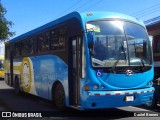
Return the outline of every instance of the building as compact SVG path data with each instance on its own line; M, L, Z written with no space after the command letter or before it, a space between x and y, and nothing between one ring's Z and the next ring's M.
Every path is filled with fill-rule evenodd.
M149 35L152 36L153 36L152 44L153 48L154 61L155 71L155 77L158 78L160 77L160 16L146 21L144 22L146 25L147 30Z

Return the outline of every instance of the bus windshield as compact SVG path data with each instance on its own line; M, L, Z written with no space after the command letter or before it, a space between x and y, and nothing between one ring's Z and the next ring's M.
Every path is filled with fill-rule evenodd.
M93 31L94 33L93 52L91 56L92 58L92 66L95 67L110 67L117 66L115 67L122 66L150 66L152 61L151 52L150 42L149 41L148 36L145 29L141 26L130 22L124 21L120 21L116 20L118 21L95 21L86 23L87 31Z
M0 60L0 70L3 70L4 69L3 60Z

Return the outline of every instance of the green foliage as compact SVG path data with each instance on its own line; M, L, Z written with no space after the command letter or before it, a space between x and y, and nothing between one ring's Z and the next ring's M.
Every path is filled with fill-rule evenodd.
M9 37L12 37L15 33L10 31L11 26L12 28L13 23L12 22L7 20L4 15L5 15L7 11L6 10L2 5L0 2L0 41L4 41L9 39Z

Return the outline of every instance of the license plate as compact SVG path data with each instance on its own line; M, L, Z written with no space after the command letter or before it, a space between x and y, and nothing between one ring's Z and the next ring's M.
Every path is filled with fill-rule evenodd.
M134 101L134 96L126 96L125 99L126 102L130 101Z

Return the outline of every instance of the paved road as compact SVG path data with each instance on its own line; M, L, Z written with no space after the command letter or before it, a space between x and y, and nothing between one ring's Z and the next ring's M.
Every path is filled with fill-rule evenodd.
M78 111L70 109L64 112L61 112L56 109L54 105L49 101L42 99L41 98L26 94L23 94L19 96L14 94L14 89L6 85L4 81L0 81L0 110L1 112L6 111L11 112L9 111L22 113L29 112L38 112L42 113L42 116L47 115L45 116L52 114L53 117L48 117L40 118L45 120L52 119L71 119L75 120L80 119L99 119L115 119L120 120L118 119L125 120L149 120L158 120L160 117L134 117L134 114L139 113L139 114L148 113L151 111L146 109L135 107L130 107L132 106L104 110L92 111ZM160 114L160 111L156 110L158 111L154 112L156 115L159 111ZM16 118L11 118L14 119ZM25 118L28 119L30 118Z

